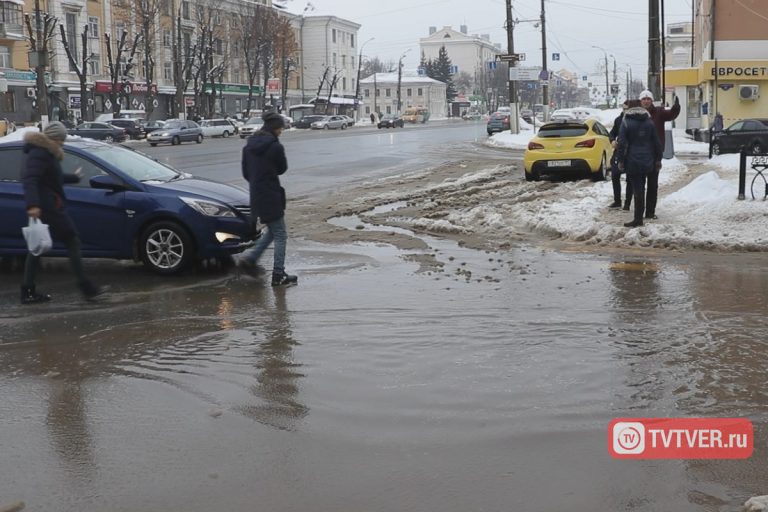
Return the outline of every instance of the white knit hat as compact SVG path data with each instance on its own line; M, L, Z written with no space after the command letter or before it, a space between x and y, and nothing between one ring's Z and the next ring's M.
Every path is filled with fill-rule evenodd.
M641 92L638 99L643 100L641 99L647 98L651 99L652 102L654 100L653 95L649 90L645 90Z

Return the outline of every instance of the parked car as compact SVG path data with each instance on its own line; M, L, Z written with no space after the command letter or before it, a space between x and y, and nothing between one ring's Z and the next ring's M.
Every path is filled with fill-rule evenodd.
M520 115L521 117L526 123L533 124L534 114L533 115L533 110L529 109L521 109L520 111Z
M67 201L67 210L79 231L84 257L140 260L151 270L160 274L175 274L201 259L218 258L224 259L252 245L255 237L250 217L249 193L241 188L183 173L129 148L94 141L72 140L63 144L64 157L61 163L65 172L71 173L80 167L83 177L78 184L64 184ZM0 256L21 256L28 252L20 229L28 222L23 190L19 174L23 159L23 141L0 144L0 158L4 163L0 170ZM63 244L55 242L50 256L65 256L68 252Z
M72 129L68 129L68 134L98 140L102 140L108 142L123 142L126 138L126 134L125 130L107 123L95 122L85 122Z
M347 115L341 115L341 117L345 118L347 121L347 126L354 126L355 122L354 118L351 117Z
M325 116L321 119L316 121L311 124L311 129L341 129L343 130L347 128L348 124L347 120L343 117L339 115L333 115L331 116Z
M430 117L430 113L428 109L424 107L408 107L405 111L402 116L404 122L413 123L426 123Z
M156 130L152 132L147 136L147 140L151 146L155 146L159 143L169 143L173 145L177 145L184 141L202 143L204 138L202 130L198 124L193 121L176 119L166 120L164 127L160 130Z
M165 121L159 120L154 120L152 121L145 121L143 124L143 128L146 134L148 134L159 129L162 129L165 125Z
M291 128L293 124L293 120L291 117L284 114L280 114L283 119L284 123L284 127L285 129L289 129Z
M743 146L750 154L759 154L768 151L768 119L752 119L746 119L733 123L727 128L719 132L713 132L712 147L713 154L717 155L725 153L738 153Z
M126 119L120 118L118 119L114 119L107 121L107 123L125 130L127 136L131 139L139 140L147 136L140 119Z
M606 128L594 118L583 121L569 121L551 122L544 124L530 141L524 155L525 178L529 181L539 180L542 175L560 175L566 173L580 173L588 175L595 181L604 180L607 163L613 151Z
M497 132L501 132L510 129L510 113L507 111L502 111L500 110L494 113L488 118L486 129L489 136Z
M264 123L263 119L260 117L251 117L240 129L240 138L243 139L262 129Z
M318 121L322 119L327 116L321 115L305 115L300 119L293 124L294 128L305 129L311 128L311 124L316 121Z
M203 135L207 137L222 137L226 138L236 133L236 130L232 123L225 119L211 119L209 120L201 120L200 125Z
M478 120L482 118L482 114L480 112L476 111L467 111L462 115L462 119L467 120Z
M403 119L399 116L394 114L385 114L380 120L377 125L378 129L385 128L391 128L404 127L404 123Z

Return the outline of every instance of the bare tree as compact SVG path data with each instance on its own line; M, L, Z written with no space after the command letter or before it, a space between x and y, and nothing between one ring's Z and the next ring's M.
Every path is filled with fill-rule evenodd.
M62 44L68 59L70 66L78 77L80 86L80 103L81 121L89 120L87 97L88 97L87 84L88 69L87 65L93 54L89 54L88 45L88 25L86 24L81 35L81 42L82 50L80 63L77 61L76 56L73 52L67 39L66 31L64 25L59 25Z
M25 14L25 24L28 31L28 35L30 50L38 55L38 58L44 57L46 61L50 61L51 43L54 38L56 25L58 24L58 19L52 15L46 12L40 12L38 9L39 20L37 20L35 25L38 30L33 29L30 13ZM36 83L37 89L37 105L41 118L48 115L48 96L47 85L43 74L46 64L44 63L39 63L36 67L37 79Z
M186 44L184 38L184 33L182 29L182 8L181 4L174 16L172 24L172 40L173 79L176 91L174 100L175 114L178 116L181 112L186 112L184 96L192 77L192 70L197 52L197 44Z
M335 69L333 78L329 81L328 96L326 102L326 114L332 113L331 108L331 100L334 89L338 82L340 78L340 73L338 69Z
M330 67L326 66L322 75L319 82L317 92L315 96L316 99L319 98L322 91L323 87L328 79L328 75L330 71Z
M285 17L279 16L279 20L275 29L275 44L276 56L280 66L281 90L281 104L283 109L286 109L287 103L287 94L290 75L295 65L295 58L299 48L293 29L289 20Z
M143 56L142 60L144 77L146 88L144 99L145 110L149 119L154 109L155 95L155 77L156 63L154 57L160 26L158 22L161 12L162 0L131 0L131 5L136 21L138 32L141 36L141 44Z
M118 41L113 54L113 42L109 33L105 32L104 36L107 49L107 60L110 77L111 86L109 95L113 113L118 115L122 106L118 100L119 89L118 84L122 79L125 74L129 73L134 64L134 60L140 37L139 33L135 35L133 41L126 64L122 67L123 54L127 49L126 44L128 40L128 32L123 30Z

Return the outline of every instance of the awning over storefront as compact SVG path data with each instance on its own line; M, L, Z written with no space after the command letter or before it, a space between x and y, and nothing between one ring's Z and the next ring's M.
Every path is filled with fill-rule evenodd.
M696 86L700 84L699 77L699 70L696 68L686 68L682 69L665 69L664 74L664 80L665 86L671 87L684 86Z

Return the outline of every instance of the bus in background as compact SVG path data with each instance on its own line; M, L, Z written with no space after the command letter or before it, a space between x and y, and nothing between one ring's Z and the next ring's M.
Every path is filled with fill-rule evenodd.
M428 109L421 107L408 107L404 112L401 119L405 122L414 123L423 123L427 122L430 116Z

